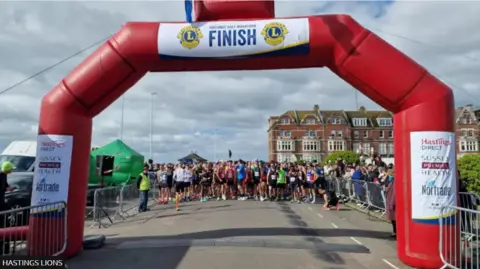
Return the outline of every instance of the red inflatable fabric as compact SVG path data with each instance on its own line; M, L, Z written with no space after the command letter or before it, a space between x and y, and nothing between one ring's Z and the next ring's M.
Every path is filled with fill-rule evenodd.
M213 21L222 20L245 19L270 19L275 17L274 5L274 1L249 1L247 6L244 0L194 0L195 21Z
M190 59L180 57L167 59L160 57L165 49L157 38L163 23L128 23L113 37L85 60L42 99L39 127L39 134L73 135L73 159L70 173L68 199L68 244L66 255L71 257L81 251L84 226L84 214L93 118L123 94L148 72L223 70L248 70L326 67L383 107L395 113L394 124L395 145L398 239L398 255L403 262L411 266L423 268L439 268L442 264L438 253L439 226L412 221L411 188L411 157L417 152L410 152L411 133L421 131L454 132L454 106L452 90L406 56L346 15L311 16L306 21L309 28L308 53L265 57L260 62L256 57ZM38 221L30 223L32 235L42 233L42 226ZM254 5L258 2L244 2L245 5ZM452 225L453 231L459 231ZM434 121L430 115L435 115ZM229 10L228 4L224 9Z

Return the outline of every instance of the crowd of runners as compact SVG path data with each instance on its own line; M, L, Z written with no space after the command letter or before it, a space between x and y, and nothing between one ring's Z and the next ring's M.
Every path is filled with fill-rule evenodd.
M211 200L238 200L243 201L247 200L268 201L288 201L292 203L316 203L317 197L321 197L324 203L322 208L328 211L332 208L339 209L339 200L336 194L335 180L329 180L328 176L339 177L345 173L346 165L339 159L337 163L324 166L314 163L308 163L302 164L253 161L249 162L239 161L222 161L214 163L184 164L162 164L146 165L145 169L149 170L150 178L160 190L158 200L158 204L166 204L170 201L176 201L177 211L181 203L196 200L203 202Z

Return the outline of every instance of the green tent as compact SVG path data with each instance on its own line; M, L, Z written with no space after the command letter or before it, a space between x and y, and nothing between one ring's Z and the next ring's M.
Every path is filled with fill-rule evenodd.
M143 171L144 156L134 150L118 139L110 143L91 152L90 167L89 184L100 184L102 180L102 176L96 176L95 174L96 156L101 155L114 156L114 168L113 175L109 176L104 176L103 179L105 185L116 185L129 184L131 179L134 178Z

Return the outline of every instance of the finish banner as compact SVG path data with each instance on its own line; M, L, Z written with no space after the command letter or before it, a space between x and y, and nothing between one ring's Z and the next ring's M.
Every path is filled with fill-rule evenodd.
M308 55L310 50L309 43L309 22L307 18L299 19L280 19L253 21L228 21L210 22L186 23L161 23L159 27L158 38L158 47L159 55L162 60L191 58L206 59L212 58L233 59L240 58L284 56L299 55Z

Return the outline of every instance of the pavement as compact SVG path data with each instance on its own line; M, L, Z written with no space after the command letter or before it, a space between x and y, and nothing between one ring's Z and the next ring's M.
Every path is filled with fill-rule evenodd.
M233 269L241 268L286 269L343 269L349 268L362 269L409 268L401 263L396 256L396 242L390 239L391 228L389 224L347 207L342 207L340 211L323 211L320 204L291 204L287 202L229 201L210 201L205 203L191 202L182 204L180 211L175 211L173 205L157 205L149 211L115 223L107 228L87 227L84 235L104 234L107 238L106 246L98 250L87 250L67 262L69 269L96 269L141 268L184 269L197 268L222 269L226 268Z

